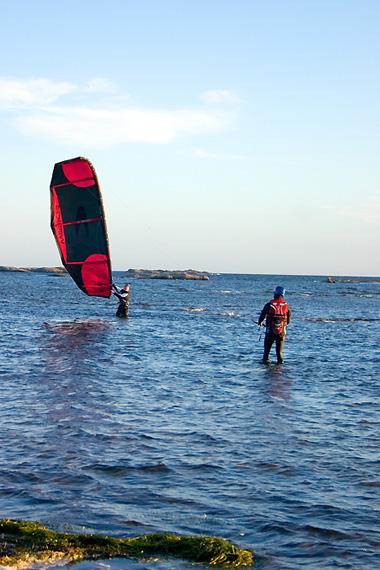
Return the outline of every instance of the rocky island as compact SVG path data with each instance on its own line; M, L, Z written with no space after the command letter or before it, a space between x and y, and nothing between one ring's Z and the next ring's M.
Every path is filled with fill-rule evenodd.
M26 267L4 266L0 266L0 272L18 272L27 273L32 272L43 273L66 274L66 270L63 266L47 267Z
M198 280L208 280L210 275L206 272L197 271L190 269L182 271L183 270L164 270L160 269L158 270L136 269L128 269L125 275L127 278L148 279L167 279Z
M353 277L335 277L329 276L326 278L326 282L330 284L339 283L350 283L354 284L361 283L380 283L380 277L361 277L357 276Z

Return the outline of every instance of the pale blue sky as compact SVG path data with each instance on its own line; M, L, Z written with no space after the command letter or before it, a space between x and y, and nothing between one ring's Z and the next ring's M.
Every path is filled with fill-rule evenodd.
M0 231L0 265L58 265L60 261L49 225L49 186L53 163L80 155L89 158L95 166L103 192L114 269L143 268L201 269L220 272L343 275L379 275L380 194L379 190L380 78L379 2L375 0L265 0L142 0L138 2L126 0L0 0L0 122L2 167L0 171L1 218Z

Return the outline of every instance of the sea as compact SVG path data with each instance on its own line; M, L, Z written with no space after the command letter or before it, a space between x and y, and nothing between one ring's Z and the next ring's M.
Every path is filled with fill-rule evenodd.
M217 274L206 281L155 280L132 279L129 320L115 318L117 300L86 297L68 276L42 273L0 272L0 518L37 520L56 530L130 537L153 532L220 536L256 552L256 570L380 569L380 352L380 279L340 278L331 284L322 276L250 275ZM257 324L258 315L278 284L287 288L286 297L293 314L286 341L284 365L262 365L263 335ZM149 561L118 559L77 563L76 570L132 569L189 570L195 564L177 559ZM116 272L113 279L120 287L126 280L124 272Z

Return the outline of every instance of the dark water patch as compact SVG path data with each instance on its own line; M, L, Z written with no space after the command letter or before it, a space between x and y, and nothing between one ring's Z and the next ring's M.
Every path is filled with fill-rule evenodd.
M149 473L166 474L171 472L172 470L165 465L166 464L158 463L157 464L139 465L130 465L126 466L122 465L109 465L99 464L87 465L84 469L94 472L98 472L117 477L131 474L132 473L138 475L138 473L144 474L145 473Z
M364 481L360 481L360 484L366 487L375 488L375 489L379 488L380 490L380 480L362 480Z
M156 464L136 466L135 465L134 469L143 473L158 473L163 474L170 473L172 470L162 463L158 463Z
M348 540L352 538L349 533L342 532L335 529L326 528L310 525L306 525L302 528L308 533L313 536L323 537L324 538L338 540Z
M295 467L287 465L283 465L276 463L256 462L256 467L261 470L275 473L279 475L289 476L294 475L299 471Z
M103 474L112 477L120 477L128 475L132 469L128 466L120 465L108 465L96 463L94 464L86 465L82 468L86 471Z
M221 465L203 462L195 463L186 463L184 460L181 465L185 470L187 472L192 472L192 471L200 473L204 473L218 471L222 470L225 468Z

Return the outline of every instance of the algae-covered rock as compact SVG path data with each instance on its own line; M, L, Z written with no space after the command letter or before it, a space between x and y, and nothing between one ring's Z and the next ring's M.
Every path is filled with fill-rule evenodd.
M72 534L52 531L37 522L31 522L3 519L0 523L0 567L23 569L27 568L40 561L49 562L64 561L71 562L89 559L120 557L147 558L153 556L171 556L180 557L191 561L236 568L254 565L254 555L251 551L242 549L221 538L205 536L178 536L173 534L157 533L122 539L90 534Z

